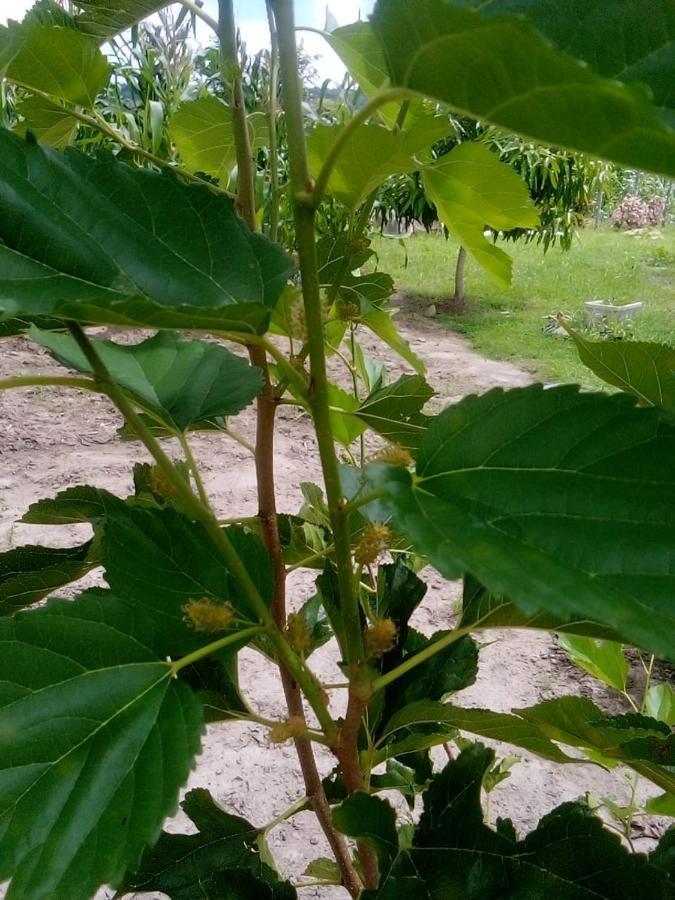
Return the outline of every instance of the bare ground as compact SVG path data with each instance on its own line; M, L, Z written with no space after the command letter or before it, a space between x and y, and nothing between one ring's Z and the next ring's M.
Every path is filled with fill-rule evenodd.
M0 461L0 545L4 548L39 542L68 545L87 536L88 527L45 529L16 523L31 502L71 485L92 483L124 496L132 491L131 464L148 458L142 446L122 442L115 435L121 418L106 399L72 390L29 388L0 394ZM292 746L270 745L264 728L242 722L210 727L190 785L207 787L224 807L263 826L304 794ZM476 684L456 696L457 703L505 711L568 693L589 696L606 709L619 711L614 698L572 666L549 635L523 631L482 636L481 669ZM522 752L510 778L495 790L491 816L508 815L520 831L533 827L542 814L564 801L581 797L589 788L625 803L631 790L623 772L609 773L593 765L555 766ZM529 384L532 376L513 365L480 357L464 339L427 320L406 318L399 321L401 331L428 366L428 380L438 393L432 402L438 409L468 394ZM195 434L191 440L215 508L224 516L255 515L255 480L251 456L239 445L209 433ZM300 482L320 479L316 450L309 422L289 406L280 409L276 451L279 509L296 513L301 503ZM311 814L303 812L272 831L269 842L283 872L297 883L309 859L327 854L327 844L314 827ZM242 652L241 685L262 716L285 719L281 690L270 663L251 651ZM458 606L459 588L429 569L422 574L430 590L415 616L414 625L426 633L452 625ZM57 364L21 337L1 343L0 377L52 372ZM333 683L340 677L330 643L311 658L320 679ZM664 828L664 820L649 819L634 832L634 848L646 851ZM298 607L312 592L312 579L300 574L289 582L291 606ZM340 889L307 887L300 896L325 900L346 896ZM374 340L365 340L367 351L391 362L391 352ZM252 435L253 415L248 410L235 422L240 431ZM326 775L333 766L328 752L318 752L320 768ZM645 781L640 788L641 796L659 793ZM342 698L333 691L333 711L340 712ZM393 363L392 379L404 370ZM445 755L440 750L435 760L442 766Z

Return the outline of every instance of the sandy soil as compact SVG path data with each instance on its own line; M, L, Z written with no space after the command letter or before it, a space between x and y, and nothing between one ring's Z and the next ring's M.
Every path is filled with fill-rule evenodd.
M76 391L32 388L0 394L0 545L4 548L39 542L68 545L86 537L88 527L45 529L15 523L31 502L71 485L90 483L124 495L132 491L131 465L148 457L138 444L120 442L114 433L121 419L106 399ZM269 745L264 729L247 723L210 727L190 786L206 786L223 806L261 825L274 818L304 793L291 745ZM567 693L589 696L606 709L618 712L617 702L570 663L549 635L523 631L485 636L478 683L456 696L457 703L506 711ZM474 352L465 340L429 320L400 317L400 329L428 365L428 380L438 393L432 403L437 409L470 393L529 384L530 374L508 363L488 360ZM586 765L559 767L523 754L511 777L495 790L491 815L511 815L518 829L530 829L544 812L561 802L581 796L589 788L626 802L630 789L624 776ZM209 434L196 434L191 441L216 508L225 517L255 514L255 480L251 456L238 445ZM301 504L300 481L320 480L315 446L309 423L290 407L280 409L276 454L279 509L295 513ZM272 832L269 842L283 872L298 882L308 860L328 853L323 836L314 832L311 813L301 813ZM255 707L266 717L285 718L283 700L272 667L256 653L242 652L241 683ZM428 569L423 573L430 590L415 617L415 626L426 633L451 625L458 606L459 588ZM0 376L54 371L56 364L22 338L2 342ZM335 681L339 675L330 643L311 658L321 680ZM651 820L635 832L635 849L646 851L665 826L663 821ZM291 606L298 607L312 592L312 579L302 574L290 581ZM347 896L342 890L306 888L300 896L325 900ZM391 362L392 353L373 339L364 341L369 353ZM248 410L235 422L240 432L252 434L253 416ZM329 753L319 753L319 765L325 774L333 767ZM640 794L653 795L659 791L645 782ZM391 366L393 379L405 369L394 362ZM342 699L334 693L333 709L339 713ZM436 758L440 766L445 758L441 750ZM170 827L180 827L180 816Z

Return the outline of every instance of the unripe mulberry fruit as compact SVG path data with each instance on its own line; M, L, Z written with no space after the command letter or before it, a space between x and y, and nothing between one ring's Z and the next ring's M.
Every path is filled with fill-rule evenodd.
M354 552L354 558L358 565L368 565L374 562L383 551L390 536L390 530L386 525L379 523L371 523L363 531L359 542Z
M374 458L376 461L396 466L407 468L411 466L413 462L412 457L409 451L398 444L393 443L387 445L378 452Z
M365 647L368 657L379 657L391 650L395 646L398 632L396 625L392 619L388 618L382 618L374 621L367 630L365 636Z
M306 619L301 613L292 613L288 615L285 633L289 644L294 651L303 657L308 654L312 647L312 641L310 629Z
M348 321L360 315L361 311L360 305L358 303L350 302L343 302L338 304L336 310L338 318L343 321Z
M210 633L227 630L233 622L234 616L233 610L228 604L216 602L207 598L192 600L182 607L185 621L197 631Z
M176 496L176 487L161 467L153 463L149 468L149 485L153 494L160 498L166 499Z

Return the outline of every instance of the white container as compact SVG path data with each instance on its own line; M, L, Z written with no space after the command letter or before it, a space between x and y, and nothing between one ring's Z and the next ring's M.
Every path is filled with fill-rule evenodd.
M588 301L584 304L589 321L598 321L604 319L610 319L621 321L632 319L639 313L643 306L643 302L636 302L620 305L611 304L601 300Z

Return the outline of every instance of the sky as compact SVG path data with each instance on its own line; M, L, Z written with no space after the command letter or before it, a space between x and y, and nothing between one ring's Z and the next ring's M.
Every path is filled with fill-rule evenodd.
M341 26L369 15L374 5L374 0L333 0L327 4L326 0L296 0L296 23L300 26L322 29L325 25L327 5L332 15ZM250 53L254 53L269 43L264 0L235 0L235 12L242 36ZM321 79L330 78L340 81L344 73L344 67L319 34L304 33L299 36L307 53L321 57L316 66ZM20 20L27 9L33 4L34 0L0 0L0 24L4 24L8 18ZM205 0L204 10L217 18L218 0ZM205 26L198 29L198 39L205 44L210 43L210 32Z

